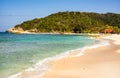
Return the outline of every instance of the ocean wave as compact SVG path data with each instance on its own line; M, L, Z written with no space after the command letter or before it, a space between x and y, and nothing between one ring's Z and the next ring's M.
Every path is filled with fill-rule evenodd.
M43 78L44 73L49 69L49 65L48 65L50 61L55 60L57 60L69 55L69 56L73 57L77 57L83 55L83 52L87 49L91 49L103 46L109 45L109 42L106 40L98 40L98 42L96 44L87 46L73 50L70 50L62 53L55 56L46 58L42 60L41 60L35 64L31 67L19 73L9 76L8 78L23 78L22 75L26 75L27 73L27 77L26 78ZM33 77L30 77L29 73L30 75L31 73L35 73L36 74L31 76ZM75 53L76 52L78 53Z

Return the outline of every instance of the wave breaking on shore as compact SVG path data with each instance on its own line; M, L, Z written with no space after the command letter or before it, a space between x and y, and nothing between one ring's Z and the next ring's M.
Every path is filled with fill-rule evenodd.
M48 70L49 70L49 65L50 61L57 60L69 55L71 57L77 57L83 55L84 51L88 49L91 49L103 46L109 45L109 42L106 40L97 40L97 42L95 44L87 46L73 50L72 50L65 52L61 53L61 54L51 57L46 58L42 60L41 60L37 63L31 67L27 69L22 71L19 73L9 76L8 78L43 78L44 73Z

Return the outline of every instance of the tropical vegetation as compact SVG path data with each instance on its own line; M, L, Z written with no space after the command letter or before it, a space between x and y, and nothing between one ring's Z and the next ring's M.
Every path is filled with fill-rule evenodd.
M70 11L72 12L67 11L65 12L60 12L53 14L50 15L43 18L36 18L32 20L26 21L20 24L15 26L15 28L21 27L24 31L25 30L32 32L41 32L39 33L46 32L50 32L67 33L120 33L120 14L112 13L108 13L104 14L89 12L91 13L87 12L76 12Z

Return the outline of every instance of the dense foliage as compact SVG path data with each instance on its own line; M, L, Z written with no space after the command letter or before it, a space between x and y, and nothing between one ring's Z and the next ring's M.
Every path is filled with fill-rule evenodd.
M70 12L66 11L68 12L60 12L53 14L50 15L44 18L38 18L28 21L26 21L21 24L15 26L15 28L20 27L24 30L27 30L33 32L56 32L63 33L67 32L68 34L68 32L77 33L104 33L102 32L106 33L110 32L115 33L120 33L120 14L111 13L101 14L96 13L80 12Z

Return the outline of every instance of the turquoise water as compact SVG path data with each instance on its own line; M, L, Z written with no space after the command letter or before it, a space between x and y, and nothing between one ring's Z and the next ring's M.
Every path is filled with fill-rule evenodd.
M4 33L0 33L0 78L4 78L10 75L14 74L31 66L36 63L40 60L45 59L45 58L54 56L67 51L77 49L83 47L87 45L93 44L96 41L91 39L90 38L85 36L69 35L58 35L36 34L16 34Z

